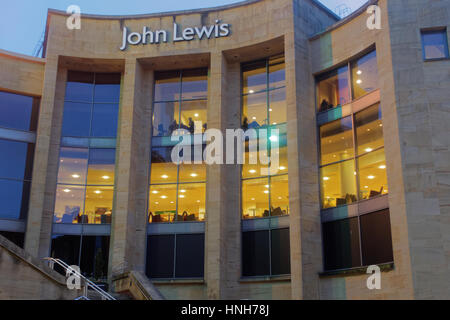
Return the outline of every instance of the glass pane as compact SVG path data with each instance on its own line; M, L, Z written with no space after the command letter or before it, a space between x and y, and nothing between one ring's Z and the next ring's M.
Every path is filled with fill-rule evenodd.
M21 232L14 232L0 231L0 235L1 235L18 246L22 248L24 248L24 240L25 234Z
M70 265L79 265L79 256L80 252L81 236L61 235L52 235L51 257L59 259ZM65 270L61 270L65 276Z
M88 186L86 189L85 212L84 223L95 224L110 224L113 204L114 187L110 186L92 187Z
M155 73L155 86L154 101L180 101L180 95L181 85L180 72L178 71L174 71L170 72L161 72Z
M267 178L258 179L242 180L242 209L243 219L248 219L265 217L269 217L269 182Z
M288 171L288 159L287 146L286 145L282 146L281 145L278 149L272 148L271 151L271 166L275 166L276 162L276 158L278 155L278 170L274 169L270 171L270 175L275 175L286 174ZM286 136L281 136L280 140L284 137Z
M172 148L168 147L156 147L152 148L151 159L151 184L164 183L177 183L177 165L172 162L171 156Z
M274 90L269 92L269 107L270 125L276 125L281 123L285 123L287 120L286 97L286 91L285 87L280 89Z
M272 88L277 88L284 87L285 85L285 70L284 57L279 57L281 58L271 59L269 61L269 86L272 90Z
M154 185L150 186L149 205L149 223L156 222L173 222L176 214L177 194L177 184L170 184L168 185Z
M194 133L194 121L200 121L201 123L202 132L204 132L206 128L207 118L207 101L203 100L199 100L197 101L183 101L182 104L181 111L180 128L187 130L192 134Z
M179 176L179 181L180 183L187 182L199 182L206 181L206 165L205 163L199 164L190 164L182 163L181 165L180 163Z
M72 148L62 147L60 150L60 159L58 175L58 183L71 184L75 184L84 185L86 182L86 178L88 163L88 148Z
M321 168L321 182L322 186L321 190L322 196L322 204L323 208L329 208L352 203L357 201L356 194L356 173L353 159L335 164L326 166Z
M387 179L386 168L385 153L384 148L379 150L372 152L358 158L359 177L360 191L360 199L366 199L381 195L388 193Z
M164 103L154 103L153 126L153 136L170 136L173 132L179 128L179 102L168 102Z
M207 75L208 69L197 69L193 70L182 70L182 100L207 99L207 88L208 82Z
M374 265L382 263L393 262L393 252L391 234L390 218L389 209L360 216L361 232L361 243L363 259L363 265Z
M96 73L95 76L94 102L107 102L112 103L110 102L118 103L120 98L120 91L121 73Z
M65 98L66 101L89 102L93 102L93 93L94 73L73 71L69 71L67 80Z
M269 238L269 231L266 230L262 231L242 232L242 276L257 276L270 275L270 258L269 247L270 243Z
M356 99L378 88L378 76L376 54L375 50L356 61L352 63L352 78L353 98Z
M90 134L91 110L92 104L81 103L65 102L64 106L64 110L62 126L62 136L88 137Z
M31 122L36 122L37 118L33 117L33 98L31 97L15 94L0 91L0 127L29 131L30 130L35 130L36 124Z
M384 145L383 130L382 117L381 113L381 109L379 105L375 105L355 114L356 138L357 148L358 155L369 152Z
M243 80L243 94L250 94L264 90L267 90L267 77L266 60L249 63L242 66Z
M264 125L268 125L268 119L267 96L267 92L261 92L263 93L250 94L243 97L243 111L242 109L243 129L245 130L251 128L257 128Z
M261 144L262 148L260 148L259 142L257 139L256 142L252 138L252 142L246 141L245 144L244 163L242 166L242 179L249 178L253 178L269 174L268 173L268 165L263 163L268 163L268 152L264 142ZM258 143L257 150L255 151L249 151L249 143ZM263 159L263 161L260 160Z
M117 133L118 121L118 114L119 108L118 104L94 104L93 112L92 117L92 123L91 136L96 137L116 137Z
M348 77L348 66L344 66L318 78L317 90L319 111L324 111L335 107L338 105L343 105L350 102L349 80Z
M196 183L194 184L178 184L178 214L175 220L179 222L184 221L204 221L206 213L205 207L206 189L206 183Z
M202 278L204 274L204 234L176 234L176 259L175 278Z
M290 274L290 241L289 228L283 229L275 229L271 230L271 257L272 275L283 275Z
M89 161L88 170L87 185L114 185L115 161L115 149L90 149L89 154Z
M174 278L174 259L175 237L174 235L154 235L152 236L148 236L147 245L147 252L146 275L150 278Z
M354 155L352 121L351 117L347 117L324 125L320 127L321 160L322 165L352 158Z
M57 185L56 196L54 212L54 222L59 223L81 223L83 219L84 204L85 194L85 186L61 185Z
M107 276L109 253L109 236L82 236L82 246L80 264L81 273L85 276L91 279L97 280L105 280Z
M0 212L0 218L7 219L21 220L26 219L28 210L28 205L30 190L30 183L21 181L9 180L4 180L0 179L0 201L1 205Z
M351 218L348 219L324 223L322 226L323 242L323 246L325 270L333 270L356 267L361 266L359 237L358 218Z
M32 169L34 150L34 145L23 142L12 141L0 139L0 178L22 179L31 179Z
M288 179L288 175L281 175L283 176L270 177L270 190L271 216L275 216L288 215L289 213L289 194Z
M422 37L424 56L425 59L435 59L444 58L448 57L448 50L446 30L438 30L436 31L426 31L422 32Z

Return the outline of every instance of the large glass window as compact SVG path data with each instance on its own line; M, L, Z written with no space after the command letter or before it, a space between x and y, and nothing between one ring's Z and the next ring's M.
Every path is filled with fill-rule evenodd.
M39 105L39 99L27 96L16 94L0 91L0 127L25 131L35 131L37 126L37 121Z
M162 72L155 73L154 107L153 114L153 136L170 136L172 132L178 129L185 129L192 133L194 132L194 121L202 121L203 131L207 126L206 115L207 85L207 68L189 70Z
M243 277L258 276L285 275L290 274L290 250L289 229L280 229L264 230L243 232L242 237L242 273Z
M67 80L64 109L62 131L62 135L68 137L101 137L112 138L116 137L117 132L121 74L117 73L93 73L69 71Z
M322 228L324 252L324 266L325 270L335 270L393 262L393 255L391 233L389 210L384 210L346 219L323 223Z
M447 31L445 28L438 30L422 30L421 35L422 39L423 57L425 60L442 59L449 57L449 53L447 35Z
M378 88L378 74L376 56L376 51L374 50L360 58L350 61L345 65L320 75L316 77L317 107L319 112L325 111L351 102L352 99L356 99Z
M0 209L0 218L7 219L22 220L26 219L28 209L32 170L34 151L34 144L23 142L0 139L0 202L2 205Z
M268 131L256 130L255 135L246 137L244 155L244 163L242 167L242 219L249 219L285 215L289 214L287 143L286 134L286 103L284 57L283 55L249 63L242 64L242 77L243 81L242 94L242 126L243 130L264 129ZM251 147L252 143L257 146L255 150ZM274 130L278 130L278 135L273 134Z
M60 151L60 159L58 177L58 182L56 194L54 221L58 223L79 223L100 224L111 223L112 206L113 202L114 181L115 149L97 149L62 147Z
M320 170L322 209L348 204L388 193L384 148L383 129L380 105L376 104L363 110L351 116L328 123L320 127L321 166Z
M168 279L177 278L203 278L204 272L204 234L168 234L166 235L152 235L148 236L147 249L147 260L146 273L149 278L164 278Z

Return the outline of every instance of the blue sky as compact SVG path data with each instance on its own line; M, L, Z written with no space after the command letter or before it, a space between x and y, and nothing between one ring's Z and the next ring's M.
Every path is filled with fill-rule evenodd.
M7 50L24 54L32 55L37 44L45 28L47 9L50 8L65 10L70 5L75 4L80 6L82 13L107 14L115 15L138 14L190 9L217 6L240 2L241 0L140 0L29 0L2 0L0 15L0 49ZM319 0L333 11L339 5L344 4L351 9L355 10L361 6L367 0Z

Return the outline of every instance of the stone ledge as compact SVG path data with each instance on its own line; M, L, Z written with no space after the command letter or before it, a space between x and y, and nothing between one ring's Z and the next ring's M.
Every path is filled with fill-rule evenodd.
M175 285L194 284L198 284L202 285L205 284L205 280L203 279L160 279L162 280L155 279L151 279L152 283L155 285L168 285L166 284Z
M247 277L243 277L239 279L240 284L241 283L251 283L270 282L284 282L291 281L291 276L289 275L284 275L280 276L265 276Z
M368 266L363 266L365 267L360 267L344 269L331 271L327 271L319 273L319 277L325 277L340 276L344 277L349 276L353 276L357 275L366 274L368 273L366 273ZM377 264L380 268L381 272L387 272L391 271L395 269L394 262L389 262L391 263Z

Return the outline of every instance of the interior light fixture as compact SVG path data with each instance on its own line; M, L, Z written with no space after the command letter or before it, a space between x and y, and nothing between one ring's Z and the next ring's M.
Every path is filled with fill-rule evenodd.
M68 189L65 189L63 191L66 193L68 193L72 190Z
M375 176L371 175L370 174L367 178L371 180L375 179Z
M164 174L164 175L161 176L161 178L166 179L168 178L168 176Z
M78 179L76 178L80 178L80 175L76 174L73 174L72 177Z

